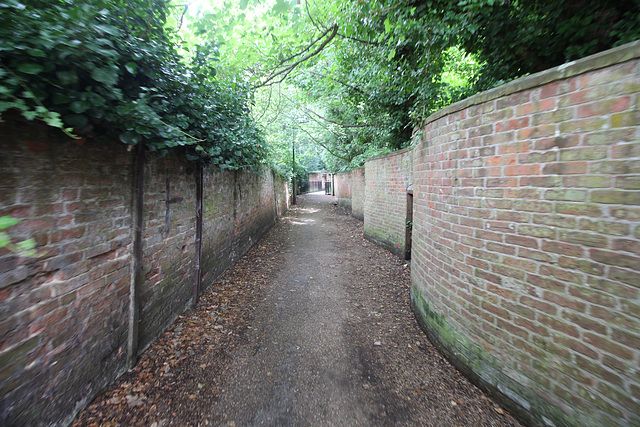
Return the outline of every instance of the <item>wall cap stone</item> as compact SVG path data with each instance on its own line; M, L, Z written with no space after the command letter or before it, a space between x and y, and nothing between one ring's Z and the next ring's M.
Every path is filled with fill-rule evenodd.
M556 67L523 77L464 99L448 106L428 116L421 124L421 128L434 121L445 116L465 109L472 106L477 105L519 92L537 87L602 68L640 58L640 40L633 42L573 61L561 65Z

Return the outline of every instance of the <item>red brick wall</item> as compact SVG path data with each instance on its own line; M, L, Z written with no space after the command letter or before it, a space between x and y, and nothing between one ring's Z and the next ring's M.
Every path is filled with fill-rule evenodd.
M335 195L338 199L338 204L350 210L352 205L351 175L350 171L346 173L340 173L334 175L335 190Z
M359 219L364 220L364 214L365 188L364 168L359 168L346 173L334 174L335 190L335 194L338 199L338 204L351 210L352 215Z
M34 237L43 256L36 258L22 257L0 248L0 425L47 425L69 419L76 404L86 404L94 395L126 369L131 241L131 156L122 145L87 143L79 146L70 141L56 141L43 127L11 126L5 123L0 129L0 215L9 215L21 219L21 223L7 230L16 241Z
M120 143L88 141L82 144L56 138L54 132L33 124L6 122L0 128L0 216L10 215L23 221L7 230L11 238L18 241L33 237L37 242L40 256L28 259L0 248L0 425L38 425L65 424L102 389L127 369L130 306L129 302L133 272L135 150L130 152ZM137 288L139 308L138 347L141 352L192 303L195 275L196 180L198 168L175 154L158 159L147 152L144 169L141 282ZM210 285L220 273L245 253L287 207L286 183L265 169L259 173L245 172L204 172L204 206L202 288Z
M196 203L195 166L175 155L169 155L160 159L148 158L145 167L143 243L143 265L144 283L139 290L140 305L139 326L140 348L145 349L191 304L193 295L196 222L195 207Z
M351 198L352 215L359 219L364 220L365 194L365 168L353 169L350 174L351 186Z
M271 171L264 169L261 174L250 172L209 172L205 174L205 189L213 189L205 193L204 209L203 276L203 287L207 287L225 270L234 263L274 224L276 219L288 208L288 187L282 179L274 177Z
M365 237L388 249L403 259L405 254L407 209L407 192L412 180L412 149L405 149L388 155L376 157L367 160L365 166L364 233Z
M416 136L414 159L414 234L412 269L412 295L415 311L428 334L461 368L485 386L506 398L513 409L535 424L576 425L640 425L640 99L640 43L633 44L522 79L463 101L430 117ZM367 184L373 179L367 162Z
M274 180L276 210L277 216L279 219L289 208L290 198L290 194L288 181L285 180L276 176Z
M325 191L325 185L327 181L331 181L331 173L324 171L316 171L314 172L309 172L309 192Z

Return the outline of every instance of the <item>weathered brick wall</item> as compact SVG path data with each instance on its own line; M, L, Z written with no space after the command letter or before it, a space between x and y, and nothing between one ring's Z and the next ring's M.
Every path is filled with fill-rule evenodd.
M338 199L338 204L350 210L353 216L362 220L364 219L365 184L365 179L364 168L359 168L346 173L334 174L335 190L335 195Z
M195 166L174 154L158 159L147 156L144 173L143 246L142 268L145 282L139 289L140 306L139 321L139 347L144 350L191 304L193 295L196 223L196 203Z
M290 198L290 194L288 182L280 177L276 176L274 177L275 185L275 197L276 209L277 217L280 218L289 208Z
M417 138L414 160L414 241L412 267L412 301L419 319L429 335L451 359L479 382L500 395L533 424L564 425L640 425L640 59L640 43L635 43L516 81L457 103L428 118ZM367 186L375 174L367 162ZM367 208L373 201L367 192Z
M121 144L86 143L80 146L68 141L55 141L44 127L4 123L0 129L0 215L10 215L23 221L7 231L17 241L34 237L42 256L35 258L22 257L0 248L0 425L45 425L68 422L76 405L82 406L126 369L131 235L131 157Z
M237 185L236 212L234 235L232 247L235 257L234 262L248 251L255 242L274 224L277 217L277 211L274 194L274 175L266 168L259 173L241 171L237 172L236 187Z
M388 155L375 157L367 160L365 166L364 234L366 238L386 248L401 258L405 256L407 210L407 191L412 182L412 150L408 148Z
M309 191L312 192L321 191L325 191L325 186L326 182L331 180L331 173L324 171L313 171L309 173Z
M340 173L334 175L335 188L335 195L338 199L338 205L346 208L351 210L352 206L351 173L347 172L348 173Z
M0 216L10 215L23 221L7 231L16 242L34 236L40 256L33 258L19 256L0 248L0 425L64 425L102 389L127 369L128 343L131 289L136 288L138 306L138 351L142 351L192 303L195 282L196 186L198 167L173 154L159 159L148 154L144 163L141 282L134 288L135 192L135 150L129 152L121 143L88 141L80 145L68 140L59 141L45 127L11 121L0 126ZM233 262L245 253L288 207L287 185L282 179L275 179L269 170L258 172L204 172L204 206L202 288L208 286Z
M203 272L203 287L207 287L223 272L245 254L256 241L274 224L276 219L288 207L287 186L281 178L275 178L270 170L264 169L261 174L250 172L210 172L205 175L205 187L214 189L205 194L204 213Z
M364 220L365 192L365 168L353 169L350 174L351 186L351 201L352 215L360 220Z

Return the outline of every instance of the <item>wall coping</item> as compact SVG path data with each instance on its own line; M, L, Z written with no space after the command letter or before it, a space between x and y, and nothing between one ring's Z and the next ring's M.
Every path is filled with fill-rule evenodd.
M370 157L365 160L365 164L370 161L383 159L386 158L395 156L403 154L407 152L411 152L414 148L412 144L409 146L404 148L390 153L377 155L375 156Z
M544 85L553 82L620 63L626 62L640 57L640 40L630 43L563 64L559 66L530 75L522 77L505 84L471 96L448 106L432 114L422 121L420 128L442 117L465 109L472 106L477 105L512 94Z

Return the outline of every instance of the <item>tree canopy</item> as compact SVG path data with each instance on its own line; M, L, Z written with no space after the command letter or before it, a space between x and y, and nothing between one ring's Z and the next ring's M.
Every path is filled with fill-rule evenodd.
M236 168L267 161L283 174L291 174L293 145L295 140L301 171L324 167L337 171L361 166L367 157L408 146L413 128L422 118L453 102L518 77L541 70L640 38L640 3L636 0L456 0L368 0L201 0L187 4L169 0L50 0L2 0L0 23L0 112L18 108L26 118L41 119L84 138L103 131L128 144L143 143L153 151L181 147L190 156L222 167Z
M368 155L401 148L409 144L413 127L422 118L455 101L521 76L538 71L640 38L640 3L636 1L520 1L516 0L410 1L378 0L374 1L324 2L308 0L302 3L292 2L290 12L300 9L312 26L307 46L317 46L331 37L331 41L320 53L300 64L293 59L276 63L272 71L254 77L258 87L287 73L286 84L297 89L289 98L308 114L309 119L324 121L326 132L316 136L333 154L334 166L340 169L360 166ZM299 52L307 48L301 44Z

